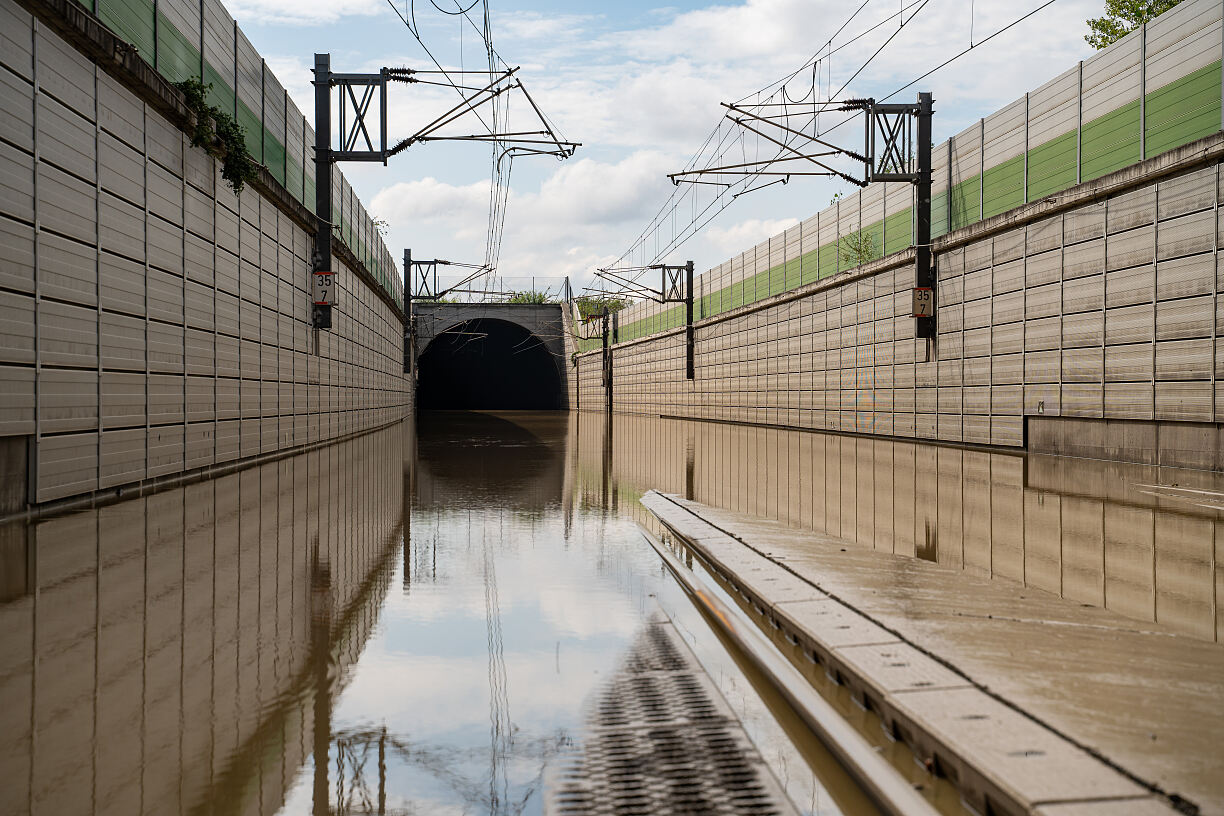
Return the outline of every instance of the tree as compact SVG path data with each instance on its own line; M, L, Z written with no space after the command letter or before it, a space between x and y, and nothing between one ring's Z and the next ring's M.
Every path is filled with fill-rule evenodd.
M876 259L876 249L873 236L865 229L843 236L840 240L840 252L842 261L846 269L850 269Z
M575 298L580 314L584 318L601 314L606 307L610 313L616 312L628 306L627 300L608 295L584 295Z
M537 305L555 303L555 298L551 297L546 291L532 290L514 291L506 302L512 304L533 304Z
M1084 39L1097 50L1103 49L1137 28L1177 5L1182 0L1106 0L1104 17L1086 20L1091 32Z

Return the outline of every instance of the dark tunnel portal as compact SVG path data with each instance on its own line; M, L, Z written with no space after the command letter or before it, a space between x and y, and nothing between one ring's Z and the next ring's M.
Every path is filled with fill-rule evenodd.
M560 377L554 357L542 340L522 326L508 321L492 318L480 318L457 324L436 336L419 357L418 407L429 410L556 410L564 407Z

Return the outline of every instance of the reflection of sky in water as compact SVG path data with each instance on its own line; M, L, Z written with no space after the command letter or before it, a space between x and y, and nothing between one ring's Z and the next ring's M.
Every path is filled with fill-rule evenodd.
M662 607L692 644L767 759L808 813L837 813L837 809L779 729L641 535L632 517L643 512L630 495L620 495L618 510L608 512L582 493L575 448L577 424L573 415L422 415L416 466L409 478L414 499L407 553L398 553L376 626L333 703L328 783L332 813L339 802L362 803L362 791L354 791L353 765L360 765L372 812L377 812L378 733L387 728L386 806L389 813L532 814L542 811L542 772L550 756L580 740L593 692L616 671L646 618ZM311 813L314 768L308 756L298 771L281 813ZM363 731L365 748L337 746L345 735Z
M604 676L611 674L645 616L656 607L651 594L680 597L674 584L662 582L657 560L631 522L575 513L567 540L560 505L547 486L534 496L547 501L546 508L530 515L490 505L489 481L503 482L504 471L485 479L514 446L484 447L488 460L465 494L453 495L456 505L474 504L480 509L441 510L436 499L413 513L408 558L413 574L405 590L403 560L391 579L378 624L333 708L333 732L384 727L409 751L387 751L387 808L425 813L489 813L495 712L490 691L497 667L490 662L490 610L495 613L494 634L499 626L505 683L503 718L511 732L500 736L508 753L499 756L498 779L505 779L505 800L496 808L498 813L540 812L540 776L545 760L578 734L584 718L584 701ZM284 813L310 812L312 770L308 761L285 802ZM364 778L370 791L377 795L377 742L365 759ZM337 797L336 747L333 743L329 781L333 805ZM485 585L486 564L492 564L496 593ZM452 472L442 480L450 492L461 483ZM529 486L512 501L519 508L532 491ZM553 452L534 447L536 464Z

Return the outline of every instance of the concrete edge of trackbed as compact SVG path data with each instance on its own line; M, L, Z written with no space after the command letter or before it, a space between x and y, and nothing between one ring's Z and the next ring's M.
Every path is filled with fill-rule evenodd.
M978 812L995 816L1118 813L1153 814L1198 813L1196 805L1173 796L1057 730L967 676L949 661L928 651L843 600L820 589L812 581L703 517L698 504L651 490L640 501L670 533L695 554L775 628L838 683L847 686L855 701L878 715L887 734L911 746L917 759L956 785L967 805Z

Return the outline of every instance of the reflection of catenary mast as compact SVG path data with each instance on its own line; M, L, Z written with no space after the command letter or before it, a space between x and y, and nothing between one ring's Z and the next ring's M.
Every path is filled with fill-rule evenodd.
M509 718L508 685L506 672L493 543L486 527L482 532L483 575L490 696L490 760L488 780L469 779L457 770L478 757L479 749L419 744L381 727L337 730L330 735L335 748L335 797L321 813L349 816L393 816L417 812L413 807L386 809L387 756L425 771L456 793L468 808L495 816L516 816L522 812L542 780L544 767L570 740L564 732L525 740L515 740ZM507 761L513 757L538 761L539 772L517 801L510 802ZM376 793L366 778L372 764L378 776ZM505 540L504 516L499 519L498 541ZM415 553L405 552L405 570ZM405 549L413 549L412 538L405 541Z

